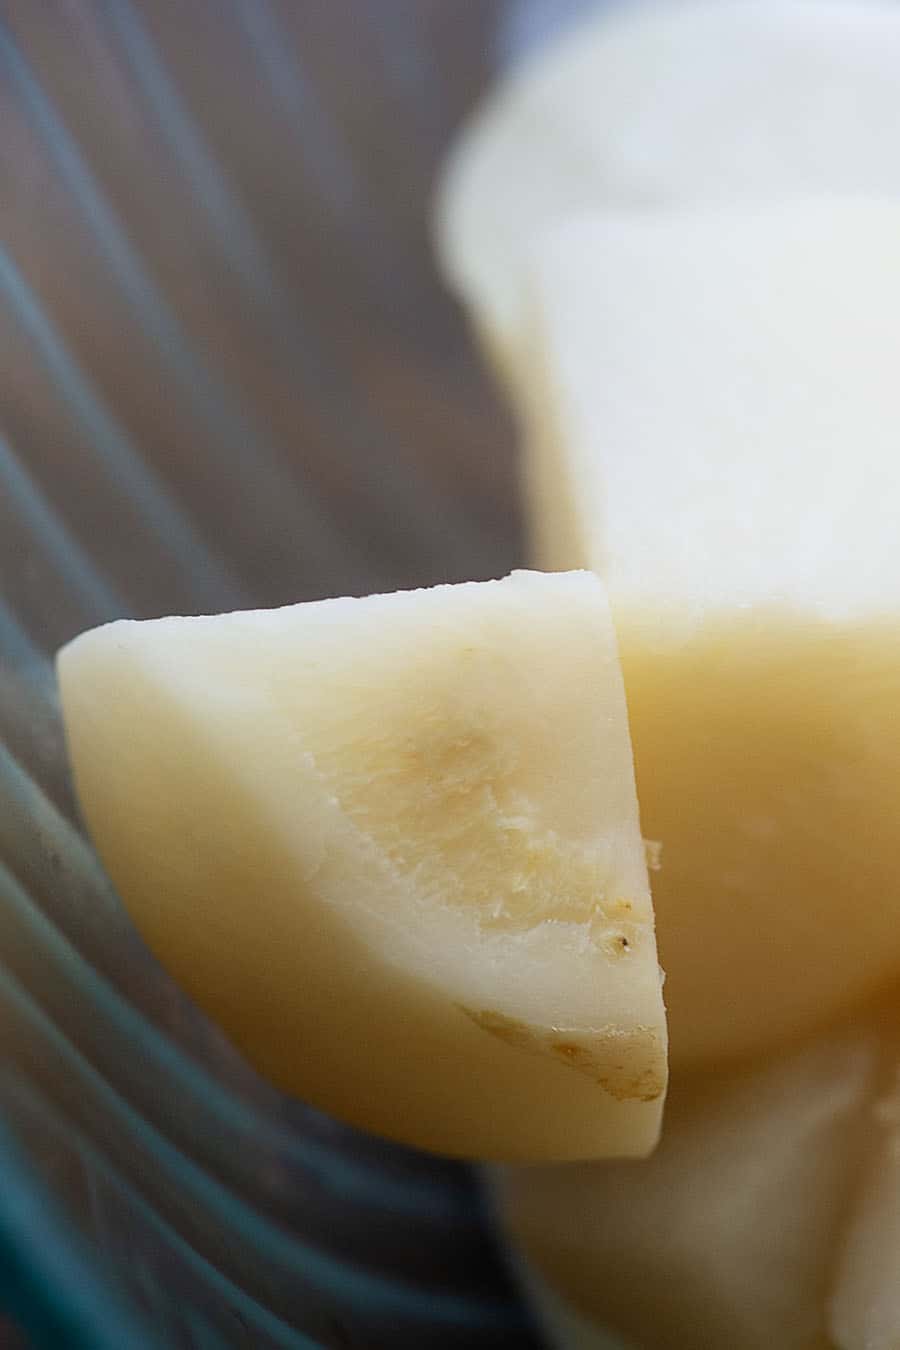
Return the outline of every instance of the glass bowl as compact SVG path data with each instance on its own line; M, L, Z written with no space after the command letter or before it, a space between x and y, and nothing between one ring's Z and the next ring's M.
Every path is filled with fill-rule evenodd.
M474 357L463 319L435 276L427 213L436 166L459 120L496 62L572 6L441 0L338 0L299 6L284 0L6 0L0 7L0 342L0 1118L0 1299L37 1346L132 1347L526 1347L537 1342L487 1227L480 1190L467 1168L393 1147L349 1130L267 1088L175 988L138 941L81 831L64 763L51 653L80 630L116 616L199 612L503 574L521 560L510 421Z

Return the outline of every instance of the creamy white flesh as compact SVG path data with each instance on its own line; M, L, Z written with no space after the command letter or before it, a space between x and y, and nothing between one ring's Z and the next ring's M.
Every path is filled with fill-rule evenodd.
M896 1070L892 1089L882 1096L873 1111L875 1142L851 1215L831 1309L831 1335L838 1350L895 1350L900 1343L900 1070Z
M642 1154L656 1141L666 1074L666 1032L620 671L605 591L592 575L517 573L506 580L204 618L119 623L84 635L60 653L59 670L67 733L80 800L97 846L135 921L165 965L274 1082L347 1120L412 1144L454 1154L523 1159Z
M471 306L492 350L508 370L514 361L523 318L523 285L530 246L550 228L576 212L599 207L645 209L682 203L769 200L825 192L900 193L900 8L890 0L709 0L705 3L624 5L580 23L500 83L473 117L448 164L437 209L437 242L446 276Z
M607 580L624 672L644 833L662 843L662 867L653 882L674 1060L720 1062L799 1035L900 976L900 439L900 206L825 202L765 209L716 210L624 221L596 217L558 231L536 259L529 391L530 495L539 551L548 566L592 566Z
M854 1029L791 1053L774 1064L735 1074L672 1083L661 1144L647 1162L505 1169L497 1175L498 1205L508 1230L546 1286L537 1303L561 1348L609 1346L603 1332L642 1350L761 1350L825 1350L827 1303L841 1227L868 1137L867 1103L878 1067L877 1039L870 1031Z

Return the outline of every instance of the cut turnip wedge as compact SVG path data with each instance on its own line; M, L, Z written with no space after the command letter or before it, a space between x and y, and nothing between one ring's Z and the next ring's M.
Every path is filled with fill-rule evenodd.
M437 207L436 236L444 271L469 305L503 369L516 368L523 321L523 284L530 246L571 214L593 208L649 209L686 203L776 200L826 192L900 195L900 12L896 3L857 0L692 0L688 2L621 6L579 23L500 83L472 119L448 163Z
M900 377L900 205L817 201L795 206L710 211L615 221L597 217L559 230L537 257L528 410L531 502L540 551L548 566L593 566L607 582L624 672L643 830L663 846L654 891L661 959L665 968L673 1061L716 1062L755 1052L810 1030L900 977Z
M597 1347L609 1345L600 1328L617 1343L647 1350L761 1350L825 1350L827 1301L841 1224L867 1141L867 1106L877 1071L879 1045L874 1031L853 1028L791 1053L772 1065L672 1084L663 1137L655 1156L646 1162L503 1169L496 1174L497 1200L504 1224L538 1279L536 1301L562 1350L590 1344L589 1323L597 1325Z
M593 575L516 573L506 580L212 617L117 623L81 636L58 657L68 739L80 801L96 844L136 923L159 958L265 1074L283 1089L358 1125L410 1144L456 1155L546 1159L647 1153L656 1142L666 1077L666 1034L644 851L640 835L622 683L605 591Z

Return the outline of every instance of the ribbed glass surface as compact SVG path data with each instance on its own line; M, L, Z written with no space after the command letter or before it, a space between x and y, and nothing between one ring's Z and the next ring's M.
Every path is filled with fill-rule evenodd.
M433 269L426 213L436 163L504 42L534 26L511 6L432 0L50 0L4 0L0 5L0 1119L0 1298L40 1346L90 1347L504 1347L534 1343L485 1226L481 1197L468 1171L363 1138L263 1086L169 982L138 942L79 827L65 768L50 655L80 629L115 616L207 611L503 573L519 560L511 432Z

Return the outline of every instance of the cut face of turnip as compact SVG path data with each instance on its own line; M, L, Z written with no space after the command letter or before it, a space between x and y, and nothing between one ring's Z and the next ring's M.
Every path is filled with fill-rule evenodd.
M164 964L275 1084L351 1122L405 1142L453 1154L526 1159L642 1154L656 1142L666 1079L666 1035L649 887L638 818L621 675L605 591L593 575L517 573L507 580L205 618L118 623L82 636L60 654L58 674L79 799L97 846L136 923Z

